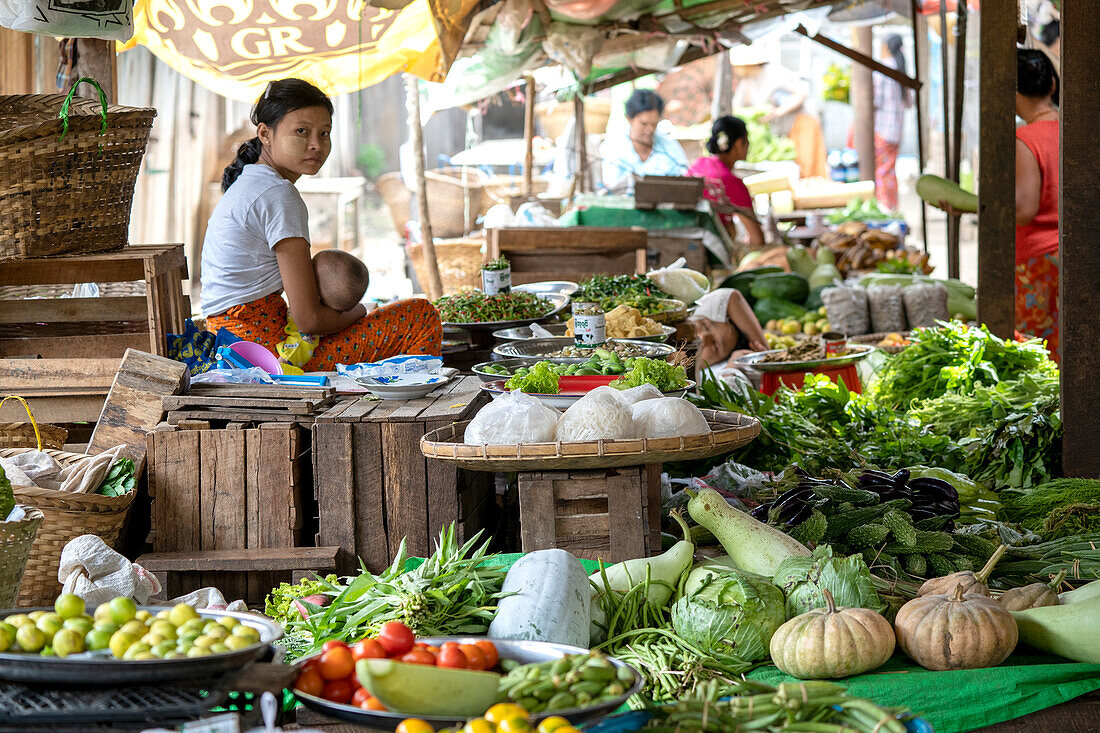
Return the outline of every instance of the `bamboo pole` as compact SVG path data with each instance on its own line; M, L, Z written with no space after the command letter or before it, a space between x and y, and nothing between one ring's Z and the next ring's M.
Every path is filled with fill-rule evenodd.
M873 88L873 73L870 68L858 64L853 67L851 77L851 96L854 113L854 126L853 135L855 147L859 157L860 180L874 180L875 175L874 111ZM853 48L869 56L872 50L872 27L864 27L852 29Z
M573 100L575 120L576 162L575 182L574 187L576 193L583 193L588 189L587 182L587 175L588 159L586 147L586 133L584 119L584 105L582 95L578 92Z
M911 9L914 52L914 79L922 80L921 64L922 54L926 46L927 29L920 13L919 0L911 0ZM919 170L922 175L925 171L926 159L924 116L924 105L923 100L924 92L923 88L914 91L914 105L916 113ZM921 222L923 249L926 254L929 250L929 243L927 202L921 199Z
M534 162L533 149L534 131L535 81L533 77L529 75L526 79L525 102L525 119L524 130L525 152L524 181L524 196L529 197L533 195L533 170Z
M406 103L410 138L413 148L414 167L416 179L416 190L422 243L426 268L428 273L428 282L420 285L427 287L429 296L434 300L442 295L442 286L430 221L426 187L423 137L420 114L418 79L410 74L406 74Z

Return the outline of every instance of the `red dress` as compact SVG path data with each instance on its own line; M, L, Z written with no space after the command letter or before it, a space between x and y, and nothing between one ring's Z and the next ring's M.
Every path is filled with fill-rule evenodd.
M1027 146L1038 162L1041 176L1040 206L1037 214L1029 224L1016 227L1016 290L1015 309L1016 331L1045 339L1053 359L1059 360L1059 314L1058 310L1059 264L1058 248L1059 244L1058 197L1059 181L1059 121L1039 121L1017 129L1017 138Z
M704 198L718 204L729 204L744 208L752 208L752 198L744 182L732 173L729 168L715 156L705 156L698 159L690 166L686 175L690 177L701 177L705 179ZM732 213L719 213L720 220L728 224L732 219Z

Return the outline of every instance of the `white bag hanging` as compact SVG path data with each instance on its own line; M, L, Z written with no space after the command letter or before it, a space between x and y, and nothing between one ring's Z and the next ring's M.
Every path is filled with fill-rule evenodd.
M57 37L74 38L96 38L106 40L128 41L134 33L133 12L133 0L99 0L95 3L78 0L0 0L0 26L14 30Z

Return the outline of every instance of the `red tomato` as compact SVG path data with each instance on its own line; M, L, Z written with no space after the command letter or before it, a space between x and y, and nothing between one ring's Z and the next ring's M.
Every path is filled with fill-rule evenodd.
M415 638L411 630L401 622L387 622L381 629L377 639L385 651L388 657L400 657L412 649L415 642Z
M494 644L488 640L480 640L474 643L482 652L486 658L486 665L485 669L490 670L495 668L499 660L498 652Z
M352 696L351 701L352 704L363 709L369 699L373 699L371 695L365 688L360 687L359 689L355 690Z
M371 696L364 707L368 710L379 711L384 711L388 710L377 700L378 699Z
M350 676L354 670L355 661L350 650L346 646L341 647L335 647L323 652L320 658L320 676L327 681L342 680Z
M307 669L300 674L295 683L294 688L300 692L314 696L319 696L324 686L324 681L315 669Z
M345 703L349 702L352 696L352 691L350 683L347 679L332 680L325 684L320 696L327 700L338 703Z
M343 640L334 640L325 641L321 649L324 651L328 651L334 648L343 648L347 650L348 646Z
M370 638L365 638L356 643L351 649L353 657L356 661L360 659L371 658L386 658L386 653L382 646L376 639Z
M474 644L461 644L460 648L467 658L468 662L469 668L475 670L484 670L489 669L486 656L482 650Z
M442 645L437 661L437 666L447 668L453 668L462 669L469 668L469 660L458 644L451 642L447 642Z
M363 688L358 678L357 674L353 672L348 678L347 678L350 684L353 691Z
M400 661L413 664L421 664L429 666L435 666L437 662L436 655L423 649L413 649L401 657Z
M300 665L299 670L303 672L311 670L319 673L320 664L320 660L319 656L314 656Z

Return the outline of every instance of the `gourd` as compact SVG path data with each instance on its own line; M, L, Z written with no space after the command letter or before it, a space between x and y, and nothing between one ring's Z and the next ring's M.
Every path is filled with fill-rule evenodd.
M954 182L932 174L924 174L918 178L916 185L917 194L925 201L937 205L942 201L945 201L958 211L973 213L978 211L978 196L962 188Z
M1049 584L1035 583L1022 587L1013 588L1004 592L998 600L1005 609L1011 611L1022 611L1028 609L1059 605L1058 589L1068 572L1064 568Z
M560 549L548 549L530 553L516 562L505 576L497 612L488 629L488 637L499 639L516 639L559 643L588 648L591 594L587 576L579 560L568 552Z
M1028 609L1011 613L1019 627L1020 640L1034 648L1080 662L1100 664L1100 595L1071 604Z
M935 594L918 597L906 603L898 612L895 623L898 644L905 653L925 668L938 671L983 668L997 665L1011 654L1020 636L1013 615L988 596L975 593L965 594L964 587L960 582L951 595Z
M965 594L978 594L986 596L990 595L988 587L986 583L994 567L1004 554L1007 548L1001 544L993 554L982 569L976 572L970 571L961 571L945 576L927 580L917 591L917 597L928 595L941 595L953 593L955 587L961 585Z
M895 635L890 623L875 611L863 608L837 608L829 589L823 589L827 607L809 611L786 621L770 639L770 653L773 662L780 671L800 679L817 679L840 678L858 674L878 668L889 659L895 649Z
M771 578L782 561L791 556L811 556L810 550L780 530L763 523L729 505L723 496L713 489L704 488L693 495L688 504L688 512L695 521L711 531L738 568Z
M1059 594L1059 600L1060 604L1065 605L1077 603L1092 599L1100 596L1100 579L1089 583L1077 589Z

